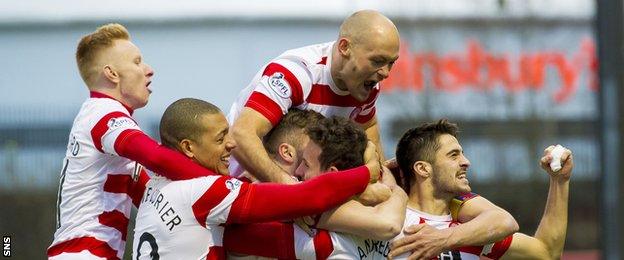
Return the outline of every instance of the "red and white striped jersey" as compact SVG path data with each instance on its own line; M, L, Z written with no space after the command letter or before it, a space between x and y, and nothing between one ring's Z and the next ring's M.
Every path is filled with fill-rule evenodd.
M314 237L311 237L297 226L293 224L294 232L295 253L297 259L366 259L371 260L375 259L382 260L386 259L390 249L390 245L389 241L380 241L362 238L354 235L334 232L330 232L323 230L318 230Z
M57 207L57 227L52 244L48 250L48 257L57 256L63 253L77 253L88 249L92 255L113 259L123 257L131 207L130 188L133 173L138 173L141 168L135 162L117 155L115 146L121 133L127 130L135 131L140 129L132 117L132 110L124 106L119 102L103 94L92 92L91 97L84 102L74 121L70 134L60 179Z
M498 259L504 254L509 247L511 243L513 235L511 235L501 241L483 246L473 246L463 247L439 254L438 259L455 260L453 259L476 260L480 259L480 254L492 259ZM432 215L407 207L406 216L404 224L404 228L413 225L425 223L438 229L445 229L459 224L458 222L454 221L451 215ZM406 253L396 257L393 259L407 259L410 253ZM399 239L405 235L402 231L395 239Z
M157 255L162 259L225 259L225 254L222 247L223 239L224 225L228 219L232 205L236 198L247 190L248 184L234 178L218 175L214 175L189 180L173 181L163 177L155 176L148 182L137 214L133 245L133 259L153 259Z
M287 112L289 108L293 107L305 110L312 110L318 112L327 117L334 116L340 116L349 118L358 123L366 123L374 117L376 112L375 102L379 93L379 85L375 86L366 101L361 102L350 96L349 92L338 89L334 83L331 74L331 55L334 42L328 42L286 51L263 67L254 77L249 85L241 91L237 99L231 107L228 116L228 120L232 125L244 107L248 107L260 113L265 117L275 126ZM238 176L242 171L235 160L231 160L230 173L234 176Z

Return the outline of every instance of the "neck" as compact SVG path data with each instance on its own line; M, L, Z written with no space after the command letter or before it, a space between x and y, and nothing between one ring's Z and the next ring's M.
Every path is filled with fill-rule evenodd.
M338 41L336 41L332 47L331 58L331 66L330 71L332 79L337 88L346 92L347 88L342 78L342 73L343 61L341 56L338 50Z
M413 209L433 215L443 215L450 214L449 208L452 197L436 193L434 188L430 181L421 181L415 184L410 188L410 192L408 200L408 206Z

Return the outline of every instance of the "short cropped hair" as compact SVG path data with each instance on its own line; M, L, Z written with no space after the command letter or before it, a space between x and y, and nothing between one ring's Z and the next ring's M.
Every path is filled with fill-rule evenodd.
M446 119L442 119L436 122L425 123L417 127L410 129L402 136L397 145L396 154L396 158L399 166L404 176L394 176L404 190L409 194L411 185L413 180L412 167L415 162L420 161L424 161L434 163L435 155L440 147L438 137L444 134L448 134L457 137L458 125L451 123Z
M322 120L316 125L308 127L306 131L311 140L318 145L322 149L319 159L322 170L327 170L330 166L334 166L339 170L343 170L363 165L364 161L363 157L368 141L366 134L362 128L346 118L333 116Z
M130 36L129 33L125 27L116 23L110 23L112 24L107 24L100 27L95 31L81 38L76 51L76 60L80 74L83 80L89 87L94 83L95 79L94 77L98 74L93 65L98 54L103 50L112 46L115 39L116 40L129 40Z
M178 149L178 143L184 139L187 139L195 141L199 141L199 136L206 127L200 119L202 115L220 113L221 111L218 107L208 102L202 100L191 98L182 98L171 104L165 111L161 119L159 127L160 136L162 144L173 149Z
M305 134L304 130L308 127L316 124L325 117L317 112L309 110L302 110L294 108L291 108L281 120L264 138L264 146L269 155L274 156L277 152L278 147L282 143L287 143L293 145L297 149L302 149L302 143L298 134Z

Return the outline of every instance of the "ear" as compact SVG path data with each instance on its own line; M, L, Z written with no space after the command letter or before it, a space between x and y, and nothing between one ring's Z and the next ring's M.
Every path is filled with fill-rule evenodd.
M193 146L193 142L191 140L187 139L182 139L178 144L179 150L183 153L188 157L190 158L194 158Z
M416 161L413 166L412 169L415 174L423 178L429 178L431 175L432 171L432 167L430 163L423 161Z
M328 172L334 172L339 171L336 167L332 165L332 166L329 167Z
M349 39L345 38L340 38L338 42L338 50L341 55L341 56L348 57L350 56L351 50L351 42Z
M120 79L119 75L111 65L106 65L103 67L103 71L106 78L114 83L119 83Z
M296 151L295 147L289 144L285 143L281 143L278 147L278 154L281 159L286 162L290 164L295 163Z

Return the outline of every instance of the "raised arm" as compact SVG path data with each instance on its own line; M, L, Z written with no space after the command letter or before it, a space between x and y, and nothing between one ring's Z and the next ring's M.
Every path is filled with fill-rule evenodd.
M545 150L545 154L540 161L541 166L550 176L550 186L545 208L541 221L533 237L518 233L514 235L513 240L510 247L503 256L503 259L560 259L564 245L566 233L568 216L568 207L569 181L574 164L571 152L567 148L561 158L562 169L556 172L550 169L549 165L552 159L550 152L553 148L552 145Z
M237 143L238 148L233 151L234 156L241 165L245 169L262 182L295 183L293 179L289 177L288 173L278 166L271 160L262 143L262 139L273 127L270 121L257 111L250 108L245 107L232 127L232 135Z
M362 126L369 140L373 142L376 145L382 161L384 160L384 153L383 148L381 145L380 130L376 115L375 115L367 122L362 124Z

